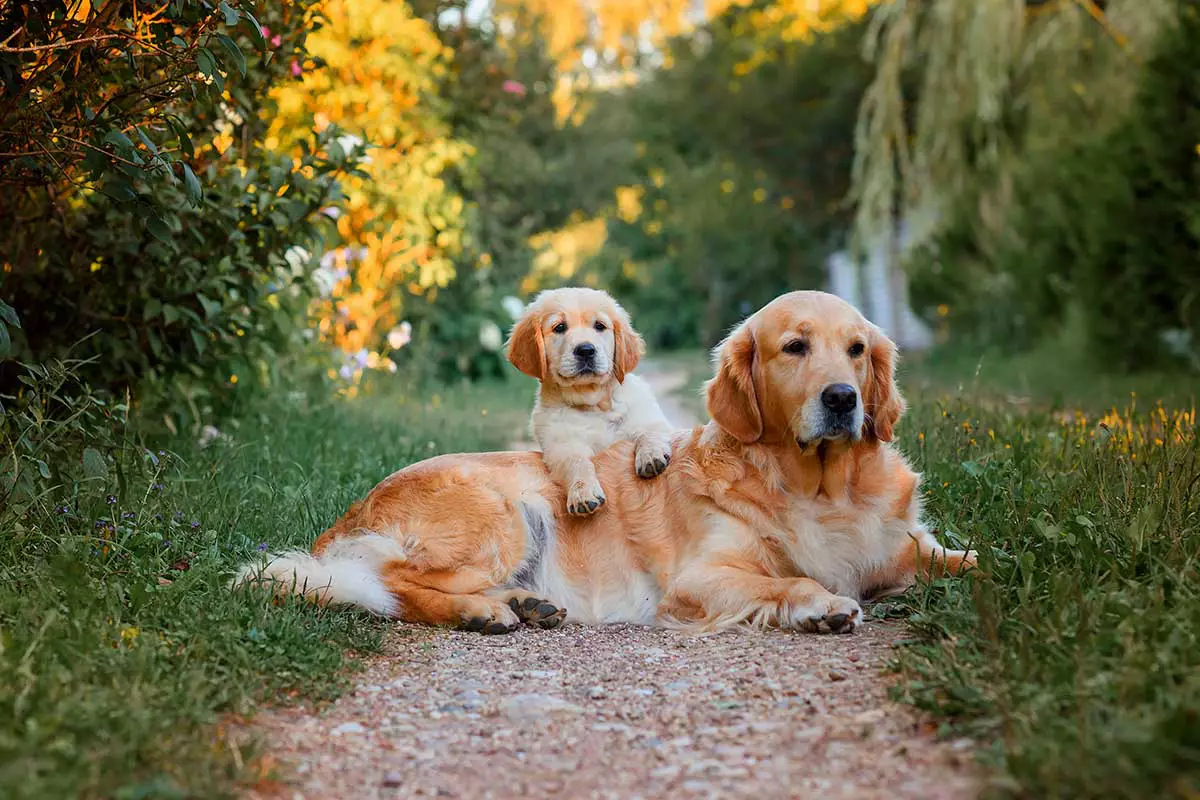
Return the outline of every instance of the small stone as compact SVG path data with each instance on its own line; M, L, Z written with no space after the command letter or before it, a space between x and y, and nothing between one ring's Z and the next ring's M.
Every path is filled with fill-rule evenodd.
M354 733L364 733L366 730L364 726L356 722L347 722L336 727L331 731L332 735L337 736Z
M559 698L547 695L535 694L522 694L505 698L501 700L498 707L501 714L514 721L522 721L544 719L556 714L574 714L582 712L582 708Z
M604 688L600 686L593 686L588 691L588 698L595 700L603 699L606 695Z
M837 682L846 680L848 676L844 672L837 670L831 670L828 676L830 681Z
M383 778L381 784L383 787L392 788L403 786L403 776L398 772L392 771L386 773Z

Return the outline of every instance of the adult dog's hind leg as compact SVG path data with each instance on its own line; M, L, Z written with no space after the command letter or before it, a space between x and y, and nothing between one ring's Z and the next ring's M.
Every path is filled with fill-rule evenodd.
M501 599L480 594L455 594L424 586L391 574L385 580L387 587L399 601L399 618L404 621L449 627L459 627L488 634L499 634L510 633L520 625L521 618Z

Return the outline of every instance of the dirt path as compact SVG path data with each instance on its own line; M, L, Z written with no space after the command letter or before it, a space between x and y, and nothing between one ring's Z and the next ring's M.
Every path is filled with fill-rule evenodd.
M685 797L958 799L977 796L970 740L940 741L915 712L888 700L889 679L882 673L893 644L903 633L897 625L875 621L853 636L818 636L779 632L733 631L706 637L632 626L589 628L571 625L552 631L526 629L500 637L396 625L383 656L372 659L354 691L320 712L300 708L267 710L254 723L286 782L249 793L250 798L628 798ZM669 419L682 426L697 421L672 394L687 383L682 373L642 369L657 390Z

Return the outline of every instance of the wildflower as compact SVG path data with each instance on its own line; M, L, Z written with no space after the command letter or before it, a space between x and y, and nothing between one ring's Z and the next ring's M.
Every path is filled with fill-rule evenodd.
M266 542L262 542L257 545L257 551L261 553L261 552L265 552L268 548L268 544Z
M195 520L191 522L191 528L194 529L199 528L201 523Z
M501 305L504 309L514 321L519 319L524 310L525 304L519 298L512 296L505 296L501 301Z
M337 137L336 141L346 153L351 153L363 145L363 139L353 134L347 133Z
M166 548L170 547L172 543L171 540L167 539L162 541L162 547Z
M282 42L282 38L280 34L277 34L269 40L272 47L276 48L280 47Z
M412 325L407 321L402 321L388 333L387 339L389 347L394 350L400 350L411 341L412 335Z
M290 66L290 70L293 77L299 77L303 74L303 69L301 65L296 61L292 61Z
M500 349L503 344L503 335L501 330L495 323L490 320L486 320L481 326L479 332L479 341L482 346L491 351L496 351Z
M524 84L516 80L508 79L503 82L501 87L503 92L520 97L524 97L527 91Z
M122 641L128 644L135 640L140 635L140 631L137 627L127 626L120 631L120 637Z
M332 206L321 209L319 213L323 214L331 219L336 220L341 216L341 210L335 206Z
M199 447L205 448L225 437L223 433L213 425L205 425L202 429L200 437L197 442Z
M122 519L129 520L136 518L136 512L128 511L121 514Z
M106 504L113 505L117 503L117 498L113 495L109 494L106 498Z

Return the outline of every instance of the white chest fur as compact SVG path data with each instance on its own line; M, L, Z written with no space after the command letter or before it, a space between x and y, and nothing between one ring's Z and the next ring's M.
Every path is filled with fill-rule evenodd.
M796 500L788 511L786 528L775 535L801 574L814 579L835 594L858 597L867 589L866 580L875 570L888 563L895 553L907 540L908 521L897 518L885 519L885 508L831 500L823 497L812 500Z

